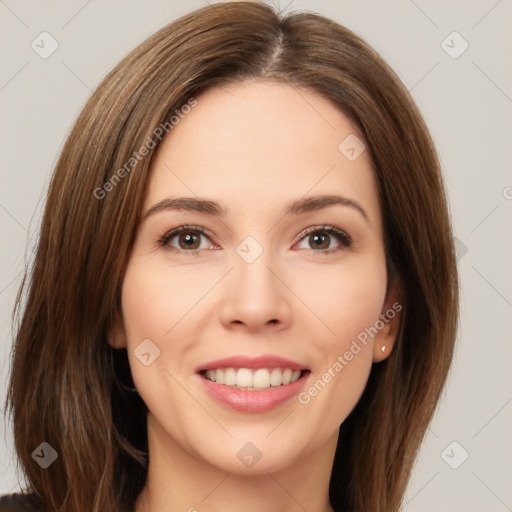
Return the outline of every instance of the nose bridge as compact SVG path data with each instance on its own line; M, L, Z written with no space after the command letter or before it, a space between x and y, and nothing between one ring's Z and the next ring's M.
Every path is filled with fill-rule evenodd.
M250 327L256 327L271 323L288 324L290 317L290 311L286 289L275 275L274 267L278 266L272 250L264 248L254 237L247 237L237 247L233 259L233 269L230 273L230 277L224 304L223 321L230 323L242 323Z
M248 263L241 259L235 263L234 270L234 276L236 280L236 286L237 294L242 297L247 296L246 298L255 302L267 294L274 298L278 292L274 289L276 283L272 282L272 274L269 269L271 266L267 255L261 255L255 262Z

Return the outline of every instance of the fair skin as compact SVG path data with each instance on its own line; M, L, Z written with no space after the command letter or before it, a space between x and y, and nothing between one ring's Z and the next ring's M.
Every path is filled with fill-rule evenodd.
M337 147L349 134L358 134L346 117L326 99L308 90L272 83L249 81L207 91L196 98L198 104L161 143L152 165L140 223L122 287L122 317L108 339L115 348L127 348L134 382L148 409L149 470L147 483L136 504L136 512L198 511L251 512L332 511L327 494L339 427L356 404L365 387L372 365L388 356L396 336L399 314L379 329L339 371L332 370L335 362L398 299L393 289L386 295L387 277L378 190L367 150L351 162ZM331 368L324 387L301 402L297 394L267 410L238 410L210 395L198 367L226 357L273 355L294 361L306 370L296 384L306 391ZM151 208L169 198L189 198L214 201L227 212L221 216L189 209L161 208ZM286 210L291 203L311 197L336 195L352 200L290 214ZM147 338L161 351L159 357L146 367L133 352ZM160 241L165 234L179 226L194 226L185 232ZM341 237L325 230L333 225L344 233ZM254 465L244 462L246 454L259 459ZM260 256L250 262L243 256L256 253Z

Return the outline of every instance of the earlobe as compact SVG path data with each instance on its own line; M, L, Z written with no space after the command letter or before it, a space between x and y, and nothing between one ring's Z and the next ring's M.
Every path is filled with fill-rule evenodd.
M389 357L393 349L396 333L391 327L391 320L379 333L374 339L373 354L373 362L380 362L384 360Z
M124 324L120 315L116 314L114 318L111 326L108 331L107 336L107 340L109 344L115 349L127 348L127 342L126 331L124 327Z
M401 295L398 291L399 286L394 286L392 291L388 294L388 298L385 303L382 311L380 317L382 328L374 339L373 352L373 362L381 362L389 357L395 344L398 333L403 306L399 298Z

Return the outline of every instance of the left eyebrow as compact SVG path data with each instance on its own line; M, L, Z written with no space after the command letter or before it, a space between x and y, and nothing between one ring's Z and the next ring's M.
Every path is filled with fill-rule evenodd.
M186 198L188 197L172 198L173 197L164 199L150 207L143 217L145 219L158 212L167 210L192 211L218 217L225 217L228 211L222 208L217 202L199 198ZM353 199L348 198L336 195L320 195L300 199L291 203L285 210L285 215L299 215L305 213L316 211L335 205L339 205L351 207L361 214L365 220L369 223L369 218L363 207Z
M352 199L336 195L321 195L319 196L315 196L304 198L294 202L287 207L286 214L296 215L309 212L316 211L335 205L349 206L359 212L369 224L369 219L368 215L362 206L354 200Z

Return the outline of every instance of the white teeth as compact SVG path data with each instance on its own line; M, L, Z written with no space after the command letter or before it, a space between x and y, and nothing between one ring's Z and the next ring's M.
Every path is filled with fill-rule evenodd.
M282 370L279 368L274 368L270 374L270 385L273 386L278 386L282 384Z
M225 370L224 375L224 384L230 386L236 386L237 378L237 373L234 368L229 368Z
M237 372L236 377L236 385L239 387L253 387L253 380L252 371L249 369L244 368L240 368Z
M282 385L287 385L298 380L301 374L300 370L293 371L289 368L262 368L254 370L243 368L236 369L232 368L222 368L218 369L207 370L204 375L208 380L233 387L257 390L260 389L265 389Z
M258 388L266 388L270 387L270 374L268 370L266 369L259 369L254 373L253 378L253 387Z

